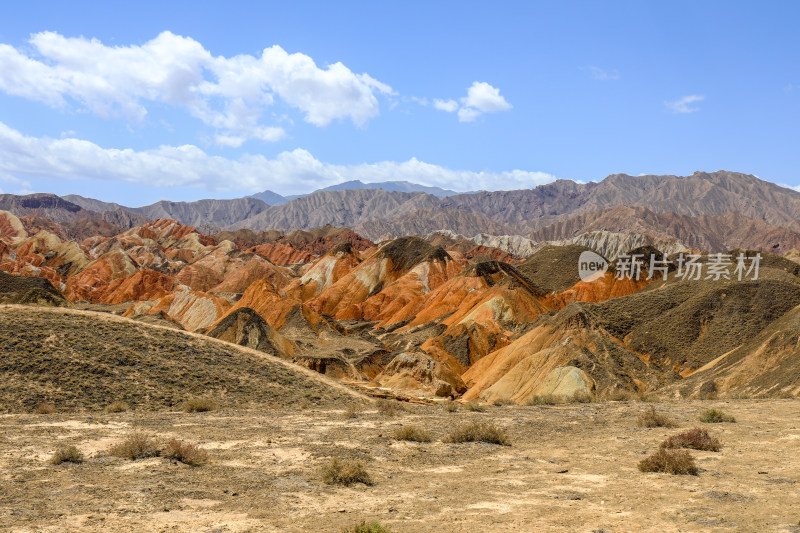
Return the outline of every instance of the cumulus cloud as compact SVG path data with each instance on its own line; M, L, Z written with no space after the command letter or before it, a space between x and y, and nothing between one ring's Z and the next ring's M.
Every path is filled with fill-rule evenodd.
M469 122L474 121L480 114L509 110L513 106L507 102L498 89L487 83L475 81L467 90L467 95L463 97L457 102L451 99L445 100L434 100L434 106L436 109L448 112L456 112L460 122Z
M260 55L214 56L196 40L166 31L142 45L108 47L97 39L69 38L54 32L33 33L29 41L32 49L30 54L6 44L0 44L0 90L10 94L42 102L54 108L67 108L76 104L103 118L122 117L138 121L146 118L148 104L155 102L183 107L193 116L220 131L219 140L229 143L234 138L276 141L285 135L281 128L263 126L260 121L263 110L279 99L302 112L306 121L317 126L325 126L336 119L349 120L361 127L379 113L378 94L394 94L391 87L365 73L356 74L339 61L322 69L308 56L301 53L288 53L279 46L264 49Z
M5 175L8 181L28 185L23 179L45 178L104 180L163 187L194 186L210 190L248 190L253 192L270 189L283 194L305 192L350 180L375 181L389 181L404 180L462 191L480 189L506 189L529 188L556 179L547 173L518 170L503 172L477 172L450 169L414 159L403 162L387 161L354 165L334 165L321 162L303 148L282 152L272 159L259 155L244 155L236 159L210 155L194 145L165 146L143 151L104 148L89 141L73 138L28 137L0 122L0 180Z
M459 107L458 103L454 100L450 99L447 100L435 99L433 104L436 109L448 112L453 112L457 111Z
M705 96L699 95L689 95L674 101L663 102L667 109L673 113L678 114L685 114L699 111L700 107L692 107L691 104L705 100Z

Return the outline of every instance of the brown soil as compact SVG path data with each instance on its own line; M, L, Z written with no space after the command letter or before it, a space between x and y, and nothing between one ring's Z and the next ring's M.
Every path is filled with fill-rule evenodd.
M736 416L737 424L701 424L724 445L720 452L690 451L700 470L697 477L638 472L638 463L676 429L636 427L637 415L648 406L640 403L575 404L550 407L490 407L484 412L447 412L439 407L412 406L388 418L373 408L344 417L344 410L263 409L195 414L175 412L0 415L0 524L14 531L340 531L364 520L376 520L394 532L554 531L797 531L800 463L796 400L738 400L734 401L665 403L657 407L685 429L698 425L697 414L707 407L720 407ZM109 455L106 450L138 429L165 444L171 438L197 443L209 453L208 463L194 468L162 457L130 461ZM362 461L374 485L325 485L319 471L333 457ZM452 431L473 422L489 422L506 432L511 446L476 443L452 444L443 442ZM49 465L48 460L58 447L74 444L86 457L84 464ZM409 424L428 432L434 439L428 443L396 441L394 432Z
M4 305L0 309L0 344L3 348L0 360L0 411L29 412L41 402L52 403L58 410L101 409L114 401L123 401L138 409L162 409L176 406L194 395L214 398L222 406L340 405L359 401L356 394L340 384L293 364L263 353L204 336L139 322L103 313Z

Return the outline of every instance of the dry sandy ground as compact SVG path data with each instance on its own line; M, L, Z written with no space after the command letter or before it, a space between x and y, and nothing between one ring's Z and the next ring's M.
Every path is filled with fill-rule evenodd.
M224 411L196 415L175 412L103 414L7 415L0 417L0 529L15 531L340 531L363 520L377 520L394 532L535 531L800 531L800 402L796 400L740 400L732 401L666 403L657 405L684 429L703 425L725 446L720 453L691 451L701 468L699 477L639 473L636 463L676 429L636 427L636 416L649 405L640 403L613 403L542 407L488 407L486 412L446 412L438 407L413 406L391 418L369 409L352 418L344 418L341 411ZM206 466L192 467L159 458L131 461L108 456L104 451L135 428L140 428L160 438L178 437L201 443L211 454ZM374 486L330 487L320 481L318 468L332 455L362 459L375 480ZM449 444L440 441L452 428L473 420L489 420L506 429L513 445ZM59 444L75 444L89 457L84 464L53 466L46 461ZM394 441L392 433L408 423L427 428L436 440L425 444ZM737 417L736 424L700 424L697 413L708 407L719 407Z

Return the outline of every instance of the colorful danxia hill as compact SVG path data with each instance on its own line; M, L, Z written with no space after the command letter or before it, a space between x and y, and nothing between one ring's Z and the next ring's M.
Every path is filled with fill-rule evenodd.
M720 258L706 251L714 225L725 226L724 216L703 218L704 232L688 247L674 238L677 224L701 223L687 215L657 215L644 208L619 208L568 218L537 230L536 239L506 238L467 239L449 230L373 241L341 226L296 232L236 230L204 232L171 219L156 219L124 230L102 220L77 223L0 212L0 303L60 306L105 312L193 332L252 348L336 379L368 393L421 398L445 397L524 404L544 396L611 398L622 395L649 394L670 398L744 395L774 396L800 393L800 267L795 250L726 250L725 258L760 256L759 269L743 276L685 276L676 257L695 252L698 264L709 266ZM636 218L641 224L671 223L672 230L644 239L607 231L602 219L616 217ZM662 258L669 266L668 275L652 275L645 259L640 277L620 275L621 260L631 256ZM579 259L587 251L597 252L610 261L606 271L583 281L579 275ZM573 227L581 229L581 239L565 239Z

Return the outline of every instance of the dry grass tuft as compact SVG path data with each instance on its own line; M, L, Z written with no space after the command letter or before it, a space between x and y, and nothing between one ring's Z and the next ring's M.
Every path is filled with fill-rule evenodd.
M416 442L431 442L432 438L429 432L419 427L410 425L399 428L395 432L394 437L396 440L400 440Z
M161 455L166 458L173 459L185 464L192 466L200 466L204 464L208 461L208 453L197 445L192 443L187 442L176 439L171 439L161 451Z
M371 477L366 470L364 466L360 461L345 459L334 458L322 468L322 480L327 484L337 484L347 486L357 483L362 483L369 486L373 484Z
M560 398L550 394L545 395L537 395L532 397L527 401L526 405L531 406L552 405L556 405L561 403Z
M363 521L359 524L358 524L351 528L343 530L342 533L391 533L391 531L377 522L369 522Z
M153 440L143 432L135 432L127 437L125 440L113 446L109 449L109 453L114 456L133 460L145 458L156 457L159 455L159 451Z
M687 448L706 451L712 451L716 452L721 449L721 445L718 439L711 437L706 429L694 428L693 429L671 436L660 444L661 448L667 448L671 449L678 448Z
M659 427L675 427L676 425L671 419L664 414L656 411L652 405L649 409L641 413L638 418L638 426L648 428Z
M206 398L191 398L182 404L182 410L187 413L206 412L215 411L218 409L218 405L213 400Z
M349 405L343 414L343 419L353 419L358 418L359 414L360 414L361 410L360 408L354 405Z
M442 403L442 409L447 412L449 413L456 412L459 408L458 403L452 400L448 400Z
M472 400L464 404L464 408L468 411L473 412L486 412L486 407L474 400Z
M698 475L698 469L691 455L686 450L670 450L662 448L656 452L641 461L638 466L639 470L643 472L654 472L667 473L675 475Z
M122 401L115 401L107 406L104 411L107 413L119 413L128 411L130 408L126 402Z
M386 399L381 399L376 402L376 406L379 414L390 417L395 415L399 413L407 411L405 407L399 404L398 402Z
M735 423L736 419L731 415L727 414L722 411L718 409L708 409L701 414L699 418L701 422L710 423Z
M56 412L56 409L54 405L45 402L39 404L35 407L33 412L36 414L52 414Z
M73 445L68 446L64 446L56 450L53 455L49 460L50 464L57 465L67 462L76 464L80 464L84 462L84 455Z
M453 443L482 442L501 445L511 445L505 432L501 429L488 422L473 422L452 431L445 442Z

